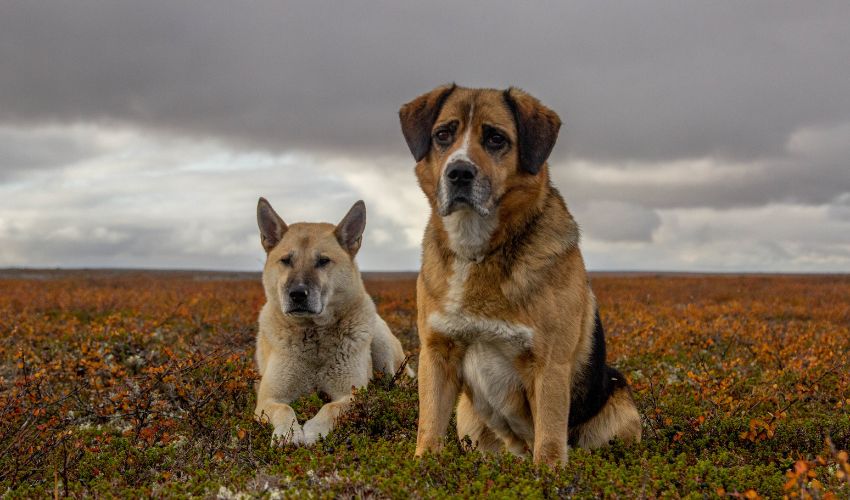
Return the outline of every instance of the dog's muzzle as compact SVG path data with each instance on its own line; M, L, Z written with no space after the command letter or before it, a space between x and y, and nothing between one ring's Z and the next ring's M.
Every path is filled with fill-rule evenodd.
M439 184L439 212L441 216L446 216L465 206L472 209L483 216L489 215L490 210L488 206L491 190L489 180L483 176L479 175L479 171L476 165L466 160L453 160L446 168L443 176Z
M284 296L284 309L287 314L298 316L312 315L321 313L323 308L321 303L319 290L313 289L307 285L303 284L289 286Z

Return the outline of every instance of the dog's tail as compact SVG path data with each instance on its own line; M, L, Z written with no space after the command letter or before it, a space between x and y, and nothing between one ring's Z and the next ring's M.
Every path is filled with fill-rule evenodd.
M570 430L570 440L572 444L585 448L594 448L608 444L613 438L619 438L626 442L640 442L642 434L642 425L640 416L625 377L616 370L609 367L608 374L611 378L612 386L612 392L605 404L597 414L587 421Z

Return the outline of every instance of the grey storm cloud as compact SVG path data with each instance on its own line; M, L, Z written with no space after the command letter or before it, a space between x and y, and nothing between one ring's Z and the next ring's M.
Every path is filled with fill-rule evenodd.
M656 212L643 207L619 202L605 201L592 202L580 209L575 215L580 218L583 232L599 240L619 242L638 241L651 242L653 232L661 225L661 219Z
M788 137L801 126L831 126L850 117L850 66L848 60L850 4L843 2L796 3L788 2L705 3L505 2L258 2L82 1L68 2L5 2L0 9L0 120L6 123L96 121L117 121L184 133L213 136L272 150L309 149L405 154L395 115L400 104L442 82L503 87L512 84L526 88L561 114L567 126L555 159L571 154L587 159L656 161L711 156L747 160L783 154Z
M657 208L698 207L733 207L756 206L772 203L796 203L812 205L836 203L850 191L850 121L843 125L826 129L804 129L792 135L784 149L784 154L749 161L725 163L717 160L709 162L685 162L666 164L647 163L632 167L589 165L585 168L568 165L555 169L554 175L566 188L571 200L586 201L614 196L620 201Z
M32 170L57 169L98 153L98 145L86 138L67 130L43 129L36 132L6 127L0 127L0 181L14 179Z

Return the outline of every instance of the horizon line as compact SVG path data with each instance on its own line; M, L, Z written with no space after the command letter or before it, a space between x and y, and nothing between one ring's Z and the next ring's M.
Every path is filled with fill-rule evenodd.
M45 267L7 266L0 268L0 278L9 273L50 272L88 272L127 273L138 272L188 274L192 273L245 274L252 274L261 275L263 270L216 269L206 268L131 267L105 267L67 266ZM803 276L807 275L818 276L850 276L850 271L836 271L832 270L816 271L770 270L700 270L678 269L587 269L588 274L621 274L642 275L651 274L674 275L758 275L769 276L796 275ZM419 274L419 269L391 270L360 269L361 274L367 275L392 274Z

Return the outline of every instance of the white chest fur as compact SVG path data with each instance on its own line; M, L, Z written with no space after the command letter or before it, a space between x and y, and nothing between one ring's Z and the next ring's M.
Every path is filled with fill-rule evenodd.
M497 345L501 351L515 355L532 348L533 330L525 325L496 318L490 318L468 312L464 306L464 291L471 268L475 263L466 260L456 259L453 265L453 273L448 279L449 289L444 299L442 311L432 313L429 317L429 325L436 331L448 337L469 345L477 343Z

